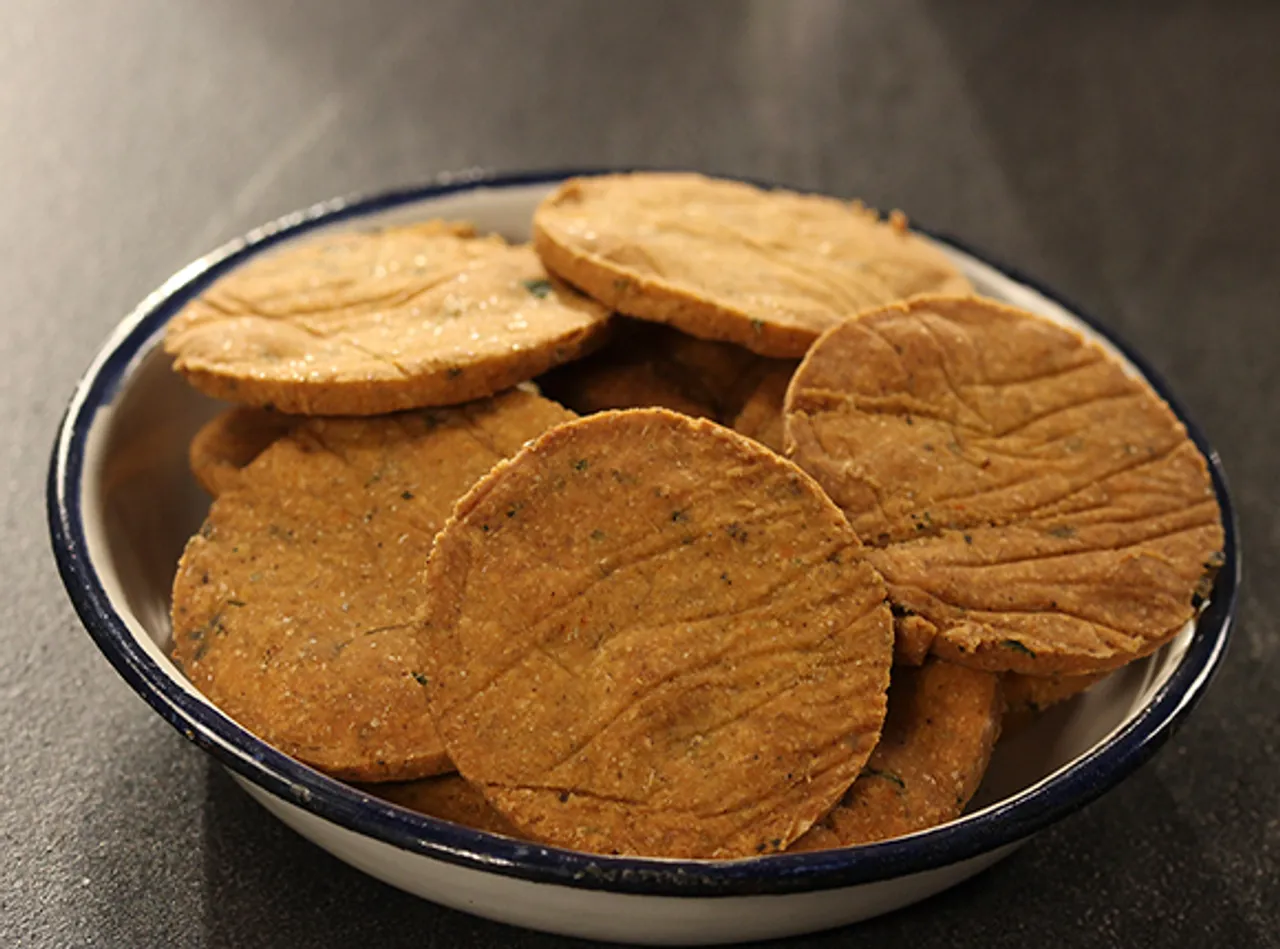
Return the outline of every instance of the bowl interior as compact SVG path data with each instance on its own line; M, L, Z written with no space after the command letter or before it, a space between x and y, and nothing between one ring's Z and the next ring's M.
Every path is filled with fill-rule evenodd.
M80 499L89 554L107 596L144 652L197 701L207 705L164 654L170 638L169 601L176 564L186 541L198 528L210 503L187 469L187 446L200 425L223 407L192 390L171 368L156 334L141 348L109 403L100 409L86 437ZM1045 780L1106 739L1138 714L1174 671L1192 639L1191 623L1170 643L1151 656L1127 666L1085 694L1052 710L999 746L971 812L995 804ZM313 230L298 240L335 228L372 227L433 217L462 218L514 240L527 239L532 208L551 185L536 184L470 189L362 213ZM959 250L943 245L982 293L1021 306L1072 327L1101 343L1139 373L1116 349L1056 303Z

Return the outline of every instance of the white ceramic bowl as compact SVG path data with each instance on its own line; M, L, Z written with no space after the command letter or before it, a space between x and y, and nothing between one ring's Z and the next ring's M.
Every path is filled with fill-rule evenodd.
M1171 402L1209 461L1226 524L1226 561L1207 609L1172 642L1001 744L977 799L963 819L907 837L859 848L714 863L594 856L509 840L416 814L370 797L291 760L228 719L190 686L164 653L170 636L169 595L177 558L209 504L187 470L186 447L199 425L219 408L174 374L159 344L165 323L210 281L253 257L319 231L441 216L466 219L515 239L527 238L532 208L564 174L495 177L467 176L368 198L334 200L274 222L184 268L123 320L79 383L58 434L49 478L48 503L54 551L68 592L88 631L124 679L177 730L219 760L251 795L291 827L348 863L397 887L449 906L510 923L577 936L645 943L712 943L776 937L851 923L920 900L973 874L1006 855L1031 835L1112 788L1151 754L1202 693L1226 646L1239 569L1233 512L1218 459L1160 380L1127 348L1032 281L990 264L954 241L935 236L981 291L1075 327L1112 349Z

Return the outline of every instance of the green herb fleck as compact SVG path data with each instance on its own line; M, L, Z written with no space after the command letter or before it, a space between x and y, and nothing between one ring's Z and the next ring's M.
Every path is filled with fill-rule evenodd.
M1076 530L1072 527L1064 525L1052 528L1048 531L1048 535L1061 539L1067 539L1075 536Z
M429 681L428 677L424 674L420 672L415 671L411 673L416 682L420 685L424 687L428 685Z
M576 460L573 464L573 468L579 472L584 472L588 470L589 466L589 461L584 458Z
M463 374L463 368L455 366L447 369L446 373L446 377L451 380L458 378Z
M591 533L590 538L594 541L601 541L605 539L606 535L604 531L599 529L594 529Z
M1004 639L1001 644L1004 647L1034 658L1036 653L1020 641L1015 639Z
M401 493L401 498L406 501L411 500L414 498L413 492L409 490L406 490Z
M225 599L225 605L233 607L243 607L247 604L245 602L238 599Z
M613 280L613 286L614 290L620 293L625 293L631 288L632 282L629 278L622 277Z
M863 769L862 776L867 777L880 778L896 785L900 790L905 792L906 788L904 780L898 775L890 771L868 767Z
M754 333L758 335L763 333L765 326L764 321L759 319L751 319L751 327Z
M673 523L677 523L687 521L688 519L687 511L683 509L677 509L672 513L670 518Z
M528 279L521 282L527 291L539 299L546 298L552 291L552 286L549 280L545 279Z
M965 532L962 536L964 541L967 545L971 545L973 542L971 535Z

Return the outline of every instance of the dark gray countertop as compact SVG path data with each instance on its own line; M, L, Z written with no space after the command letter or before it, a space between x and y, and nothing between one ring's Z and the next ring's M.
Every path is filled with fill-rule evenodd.
M73 384L115 321L180 264L260 221L332 194L418 181L447 169L646 164L677 165L788 182L896 206L1040 277L1107 321L1164 373L1221 452L1240 508L1247 575L1231 652L1209 695L1169 745L1127 783L983 875L925 904L805 944L1028 946L1280 946L1280 451L1274 414L1280 407L1280 96L1280 6L1236 0L1201 5L1031 2L479 3L222 1L209 3L7 0L0 23L0 288L3 533L0 561L8 605L0 624L0 946L555 946L567 941L499 926L414 899L357 874L281 827L137 699L82 633L52 566L42 509L45 465L55 426Z

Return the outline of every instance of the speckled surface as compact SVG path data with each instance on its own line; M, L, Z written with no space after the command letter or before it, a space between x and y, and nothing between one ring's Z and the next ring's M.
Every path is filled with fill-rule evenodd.
M1241 515L1246 577L1233 647L1209 695L1161 755L1119 788L982 876L919 907L796 944L925 946L1280 946L1280 584L1280 456L1273 413L1279 408L1280 167L1280 8L1262 2L1081 4L902 2L547 4L223 0L218 4L10 0L0 21L0 179L3 183L0 436L6 607L0 623L0 944L7 946L557 946L569 941L499 926L406 897L339 864L279 825L127 690L80 629L53 570L43 518L43 478L52 435L71 387L112 325L142 296L185 261L262 220L334 193L379 188L466 166L679 165L789 182L899 206L1050 282L1110 323L1166 375L1222 454Z

